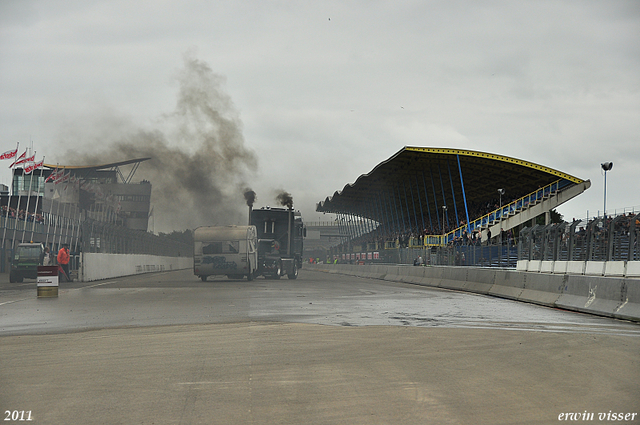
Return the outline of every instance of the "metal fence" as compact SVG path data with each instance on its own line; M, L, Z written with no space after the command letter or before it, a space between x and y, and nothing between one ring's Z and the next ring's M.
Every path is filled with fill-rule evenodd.
M42 199L42 209L37 213L19 214L12 208L7 212L6 205L0 212L0 235L2 236L0 272L7 272L16 246L23 242L40 242L55 254L63 244L68 244L72 255L72 269L76 269L77 259L81 252L127 254L142 254L160 256L192 256L193 246L143 231L129 229L110 221L103 221L90 218L86 211L79 211L74 205L62 203L48 199ZM105 214L105 218L110 216Z
M629 213L613 217L602 217L593 219L526 227L520 230L518 238L491 245L480 245L476 244L464 245L450 244L446 246L419 247L413 246L399 247L397 243L370 244L348 248L336 247L331 250L329 261L404 264L412 264L419 256L425 265L470 266L515 268L518 260L568 261L640 261L638 242L640 238L640 214Z
M518 249L518 260L568 261L636 261L640 259L640 255L637 247L640 230L640 215L627 214L614 217L600 217L589 221L581 220L570 223L562 223L543 226L538 225L520 230Z
M329 261L336 261L342 263L359 263L414 264L419 257L423 265L464 266L515 268L518 258L518 247L506 242L502 244L484 245L451 245L436 247L423 247L419 248L411 247L404 248L396 247L376 250L369 246L369 250L356 253L331 251Z

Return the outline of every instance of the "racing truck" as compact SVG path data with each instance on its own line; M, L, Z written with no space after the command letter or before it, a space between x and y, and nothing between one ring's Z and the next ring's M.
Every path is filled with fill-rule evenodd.
M291 208L278 208L264 207L259 209L252 209L250 213L250 224L256 227L258 236L258 268L255 275L261 275L266 278L277 279L285 275L290 279L297 279L298 271L302 266L303 239L305 230L300 211L295 211Z

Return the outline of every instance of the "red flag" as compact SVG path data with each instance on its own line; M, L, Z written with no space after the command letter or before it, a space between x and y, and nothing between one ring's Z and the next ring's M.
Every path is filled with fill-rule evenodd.
M55 180L57 177L57 175L60 171L57 169L49 175L45 180L45 183L51 181L55 181Z
M35 158L35 154L28 158L20 159L13 164L16 165L30 162L34 162Z
M63 183L68 180L68 179L70 175L70 171L69 171L62 169L57 173L59 174L55 177L54 182L56 184Z
M5 152L0 155L0 160L14 158L17 154L17 149L18 151L17 147L15 150L10 150Z
M40 168L43 166L44 160L43 158L43 160L37 163L33 163L24 168L24 172L25 174L29 174L35 170Z
M18 161L19 161L24 158L26 157L26 155L27 151L25 149L25 152L18 157L17 160ZM18 164L18 162L14 162L9 168L11 168L16 165Z

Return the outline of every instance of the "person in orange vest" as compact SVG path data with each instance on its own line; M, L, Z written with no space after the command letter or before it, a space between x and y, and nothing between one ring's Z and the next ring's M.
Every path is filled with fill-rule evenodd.
M68 244L63 244L62 248L58 251L57 260L58 264L62 267L64 273L67 281L71 281L69 270L69 264L70 256L69 251Z

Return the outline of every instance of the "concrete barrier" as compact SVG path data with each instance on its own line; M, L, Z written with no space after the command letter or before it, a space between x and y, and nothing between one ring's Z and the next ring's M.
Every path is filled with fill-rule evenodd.
M585 266L584 273L585 275L602 276L604 275L605 266L605 262L603 261L587 261Z
M452 289L457 290L464 290L467 282L467 274L469 268L465 267L443 267L443 275L441 280L438 286L442 288Z
M553 273L554 267L554 261L541 261L540 270L541 273Z
M567 272L567 268L568 262L566 261L555 261L553 267L553 273L556 274L564 274Z
M530 260L529 262L528 260L527 271L530 272L540 272L541 262L540 260Z
M81 253L81 265L78 277L79 281L92 281L151 272L186 269L193 267L193 258L189 257L168 257L145 255L123 254Z
M527 260L519 260L517 261L516 270L519 271L527 271L529 261Z
M573 275L568 277L563 292L555 304L557 307L613 317L615 312L619 310L624 301L623 299L622 290L624 279L616 278L605 278L593 276L583 276Z
M625 275L627 277L640 277L640 261L629 261L627 264Z
M387 272L384 278L386 280L394 281L398 282L402 281L403 276L402 276L401 272L401 268L404 268L403 267L393 265L395 266L386 266Z
M604 276L611 276L620 277L625 276L626 261L607 261L605 264Z
M489 291L489 295L497 296L498 297L517 300L524 289L525 283L526 273L508 270L495 270L495 280L494 284Z
M420 284L424 283L425 267L417 266L409 266L404 270L402 270L403 274L402 281L408 283Z
M613 312L614 317L627 320L639 320L640 316L640 281L636 279L625 279L622 281L621 294L622 303Z
M566 273L569 274L577 274L581 275L584 274L586 263L583 261L568 261L566 267Z
M565 275L541 274L527 273L525 276L524 287L517 300L549 306L553 306L560 296L563 289L563 282L565 279Z
M531 303L629 320L640 321L640 279L576 274L559 274L532 272L487 268L436 266L422 267L390 265L308 265L311 270L332 271L350 275L368 275L387 280L484 294ZM567 262L567 269L577 269L570 264L579 262ZM633 265L630 272L636 272Z
M496 277L496 270L492 269L476 268L468 268L466 280L465 290L476 293L483 294L488 294L495 283Z
M425 272L423 284L427 286L439 287L441 283L443 278L444 268L440 267L425 267Z

